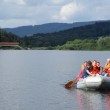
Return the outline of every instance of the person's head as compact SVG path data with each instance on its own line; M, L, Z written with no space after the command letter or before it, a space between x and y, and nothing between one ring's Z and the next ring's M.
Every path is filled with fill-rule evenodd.
M91 61L87 61L87 66L90 67L92 66L92 62Z
M87 61L85 61L83 65L86 66L87 66Z
M92 62L92 66L95 67L97 66L97 61L95 60Z
M110 58L108 58L107 61L107 63L110 63Z
M100 62L97 62L97 67L100 67Z

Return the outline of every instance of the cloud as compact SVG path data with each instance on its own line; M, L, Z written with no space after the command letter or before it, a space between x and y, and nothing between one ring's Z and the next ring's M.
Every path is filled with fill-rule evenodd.
M11 3L9 4L13 3L11 4L21 5L25 5L26 4L24 0L2 0L6 3Z
M33 6L38 5L46 5L50 6L59 5L63 5L73 1L74 0L44 0L46 1L42 0L24 0L27 4L27 5L31 6L29 5Z
M52 0L52 4L53 3L57 4L62 2L64 0Z
M50 0L51 2L51 3L56 4L60 5L58 4L62 5L66 4L73 1L74 0Z
M30 21L29 19L7 19L5 20L0 20L0 24L3 24L2 28L3 27L16 27L25 25L30 24ZM34 22L31 23L32 25L33 23ZM7 24L8 24L8 25L7 26Z
M110 9L110 5L109 7L110 1L108 0L99 0L101 1L96 0L92 0L92 1L90 4L88 0L82 0L84 1L79 0L81 5L84 7L79 16L78 14L75 18L75 19L84 21L88 21L101 20L106 20L110 19L109 11Z
M52 22L64 22L68 23L73 22L87 21L96 20L100 20L104 19L105 20L110 19L110 15L109 12L110 8L109 3L110 5L110 0L92 0L90 3L90 0L44 0L46 1L42 0L1 0L0 5L0 23L2 27L15 27L25 25L29 25L33 24L35 25L47 23Z
M82 6L77 4L76 2L72 2L70 3L69 3L61 7L61 9L59 15L58 15L53 16L53 18L61 21L64 20L62 21L67 21L72 18L74 18L75 14L76 14L81 10L84 8Z

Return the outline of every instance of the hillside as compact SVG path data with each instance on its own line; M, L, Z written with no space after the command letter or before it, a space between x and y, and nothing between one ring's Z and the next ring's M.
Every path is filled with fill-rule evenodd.
M10 32L9 33L2 29L0 29L0 42L19 42L20 40L20 38L16 35Z
M50 23L39 25L31 26L33 25L28 26L24 26L13 28L6 28L4 29L8 32L11 32L21 37L24 37L26 34L28 36L39 33L48 33L57 32L62 30L66 30L72 28L83 26L90 24L93 24L95 22L77 22L75 23L70 23L72 24L66 23Z
M34 34L34 35L29 37L25 37L22 39L26 46L37 47L44 47L53 46L62 45L66 43L67 41L71 41L77 39L97 39L101 36L105 36L110 35L110 21L106 21L104 22L97 22L93 24L79 27L70 29L63 31L51 33L43 34Z

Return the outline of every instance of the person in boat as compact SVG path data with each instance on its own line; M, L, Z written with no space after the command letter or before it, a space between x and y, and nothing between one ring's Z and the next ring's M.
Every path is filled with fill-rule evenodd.
M82 73L84 69L87 65L87 61L85 61L81 66L81 68L77 78L79 81L82 77Z
M110 77L110 59L107 59L107 61L103 69L104 75Z
M101 74L103 70L103 68L100 63L101 62L97 62L97 69L99 70L97 70L99 74Z
M100 73L100 69L101 65L100 67L100 62L97 62L95 59L92 63L92 71L91 72L96 75Z
M91 61L87 61L87 65L82 72L82 78L85 78L89 76L94 76L96 75L91 72L92 68L92 62Z

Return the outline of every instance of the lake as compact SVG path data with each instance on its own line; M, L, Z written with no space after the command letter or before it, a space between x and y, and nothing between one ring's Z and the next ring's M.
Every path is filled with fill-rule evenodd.
M110 110L110 92L108 91L99 92L97 91L86 91L75 89L74 87L70 90L68 90L64 88L64 84L65 84L69 81L76 78L81 66L84 61L89 60L94 61L92 60L97 60L101 63L102 67L105 63L106 59L110 57L110 52L108 51L73 51L43 50L0 50L0 110Z

